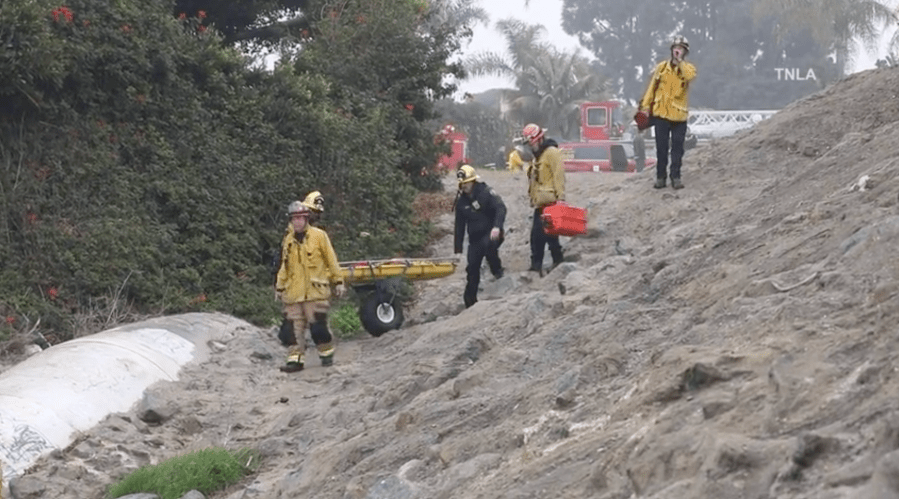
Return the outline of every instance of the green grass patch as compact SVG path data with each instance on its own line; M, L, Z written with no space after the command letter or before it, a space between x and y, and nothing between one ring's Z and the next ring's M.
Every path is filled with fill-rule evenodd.
M107 498L116 498L135 493L154 493L162 499L178 499L191 490L196 490L207 495L211 492L223 489L237 482L257 469L259 465L259 456L256 451L245 449L234 451L218 448L209 448L173 458L156 465L143 467L127 475L108 489Z

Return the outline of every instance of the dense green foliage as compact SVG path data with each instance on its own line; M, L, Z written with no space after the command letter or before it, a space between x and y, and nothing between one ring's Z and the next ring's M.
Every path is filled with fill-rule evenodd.
M154 466L145 466L127 475L109 489L107 497L114 498L137 493L154 493L162 499L178 499L191 490L196 490L206 495L235 483L259 467L259 457L257 452L248 450L232 451L219 448L209 448L173 458Z
M224 41L207 21L219 13L198 11L179 16L168 2L72 0L63 7L49 0L10 1L0 4L0 9L0 116L0 316L8 317L0 334L41 317L42 328L66 337L73 315L86 311L100 298L115 293L134 308L147 314L216 309L262 324L277 315L268 266L286 225L286 204L315 189L323 193L327 202L324 223L341 259L378 258L415 253L426 240L428 225L414 220L411 206L418 187L437 185L425 167L435 163L437 151L427 120L433 119L432 99L448 92L441 76L455 70L444 63L458 42L447 25L428 26L428 12L420 2L386 2L374 10L335 16L317 4L309 11L321 14L296 56L271 71L254 69L248 60ZM350 58L361 45L369 52L361 59ZM364 15L373 25L358 22Z
M345 104L344 111L353 116L366 115L373 106L382 112L387 125L377 132L384 137L393 140L400 155L398 159L400 166L419 188L439 189L440 181L430 169L440 148L434 141L434 130L415 125L436 118L433 101L450 95L455 88L442 83L447 74L462 74L461 66L446 62L460 46L459 26L452 22L441 22L428 18L426 3L418 0L373 0L336 5L326 0L314 0L312 10L322 12L322 18L310 35L315 42L305 47L297 61L297 68L303 72L324 74L342 85L333 87L330 97ZM410 60L419 66L411 72L408 65Z

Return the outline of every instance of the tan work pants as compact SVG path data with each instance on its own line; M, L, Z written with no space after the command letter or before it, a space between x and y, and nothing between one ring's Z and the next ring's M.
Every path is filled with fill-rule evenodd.
M306 341L306 329L317 320L316 314L328 314L330 307L329 301L308 301L284 305L285 318L292 321L297 344L290 347L288 355L288 361L295 361L298 357L300 362L304 362L304 357ZM333 355L335 348L332 336L326 341L321 342L319 338L314 338L319 356L325 356Z

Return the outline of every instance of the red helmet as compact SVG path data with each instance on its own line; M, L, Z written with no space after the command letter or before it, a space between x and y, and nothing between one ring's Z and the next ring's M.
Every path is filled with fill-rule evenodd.
M522 136L529 142L531 146L536 146L543 139L544 135L544 129L535 124L532 123L525 126L522 132Z

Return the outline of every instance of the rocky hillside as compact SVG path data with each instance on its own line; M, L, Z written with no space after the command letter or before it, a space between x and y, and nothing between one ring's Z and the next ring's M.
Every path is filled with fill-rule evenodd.
M159 425L143 423L139 412L112 415L65 451L54 453L12 484L15 499L99 497L107 484L133 468L210 445L258 448L266 459L256 476L215 497L231 499L322 498L345 499L569 498L882 499L899 497L899 378L897 374L899 301L899 123L899 70L877 70L858 74L789 107L749 131L687 152L683 190L653 190L653 174L568 174L568 201L591 209L591 233L563 241L568 261L542 278L527 271L529 218L523 178L504 172L479 172L509 205L508 238L501 251L508 272L499 282L486 278L478 305L461 308L464 273L421 284L405 327L378 338L364 337L339 344L335 367L322 368L313 360L307 370L290 376L277 370L284 354L273 332L246 325L229 332L210 362L186 369L180 382L153 390L153 402L165 417ZM443 238L433 253L451 254L451 239Z

